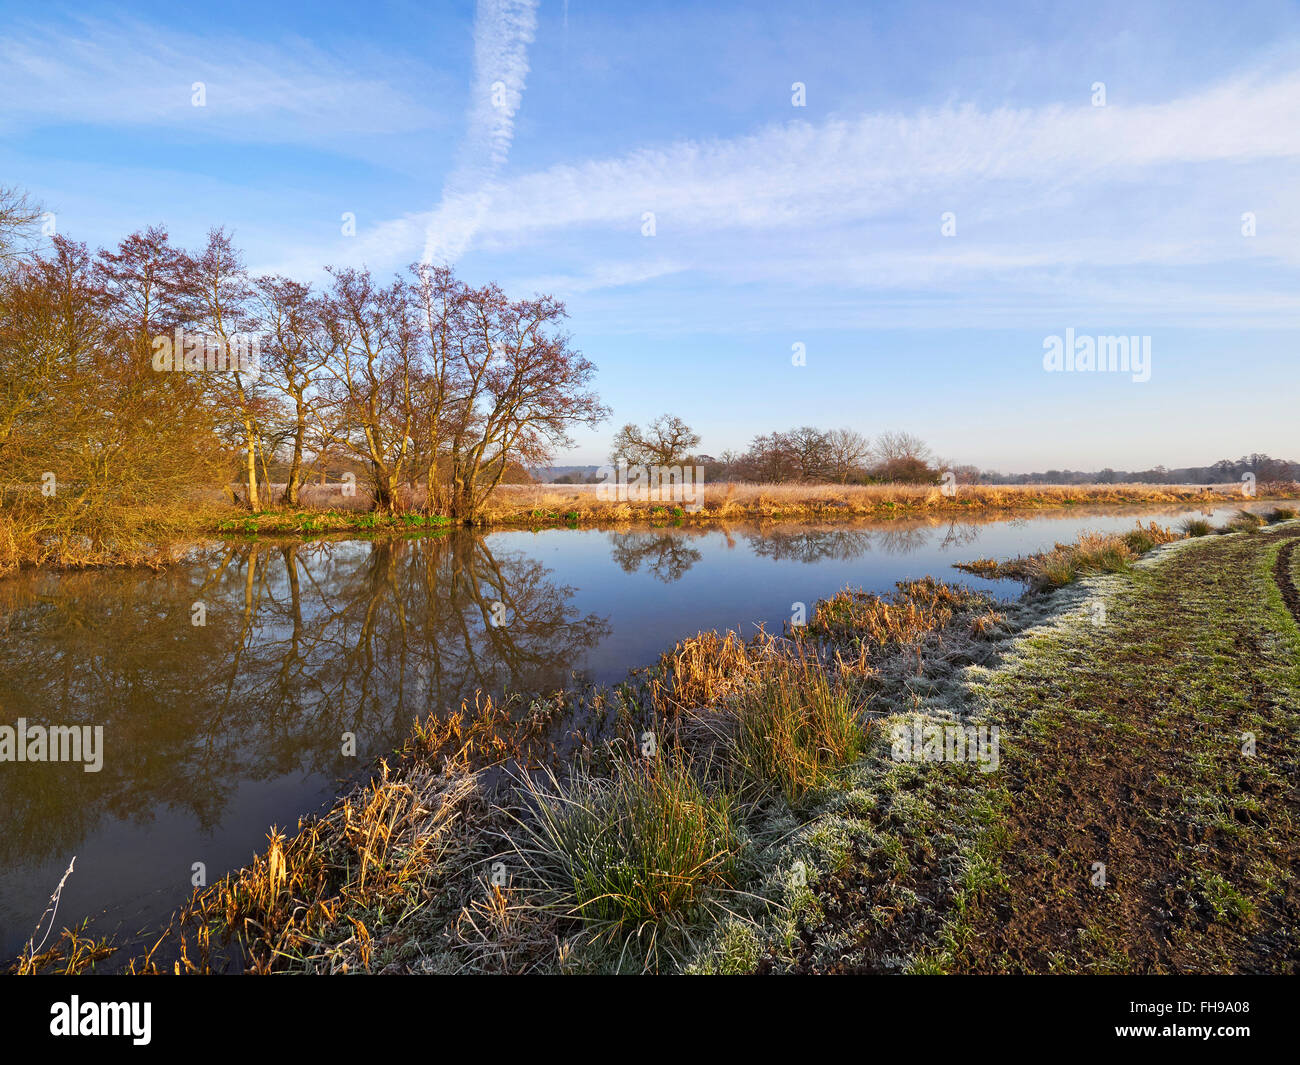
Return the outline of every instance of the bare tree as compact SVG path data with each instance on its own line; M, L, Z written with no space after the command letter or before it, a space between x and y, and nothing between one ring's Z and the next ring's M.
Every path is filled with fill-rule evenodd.
M412 290L414 319L420 332L424 353L424 370L417 385L420 396L417 443L425 468L426 491L425 508L429 511L450 506L450 498L443 499L443 464L440 460L446 441L457 432L457 414L464 412L466 363L463 351L470 338L469 318L466 307L471 294L464 283L457 280L449 267L421 264L411 267L415 280Z
M285 427L276 435L290 447L289 464L284 500L292 506L299 506L305 451L312 426L320 420L322 377L328 350L319 302L313 297L309 286L281 277L262 277L255 283L260 303L260 330L266 338L265 362L270 386L282 394L287 412Z
M248 505L253 511L261 508L257 471L259 420L271 412L268 386L257 375L230 361L236 352L241 351L257 324L252 311L253 289L241 256L225 229L211 229L205 247L197 255L183 254L179 264L181 289L190 327L202 334L205 379L218 405L233 412L228 431L242 451ZM173 352L174 359L183 357L185 370L200 369L192 352ZM210 352L217 353L212 366L205 366Z
M633 466L680 466L691 456L691 450L699 445L700 437L679 416L663 414L653 421L643 430L631 423L624 425L614 437L611 459L616 463L621 461Z
M936 472L930 464L934 461L931 449L918 437L905 431L891 431L880 434L873 447L874 473L885 480L921 483L927 483L935 480Z
M331 271L334 282L323 312L328 348L326 363L332 400L338 412L344 444L368 465L376 508L396 513L403 505L398 493L406 479L414 448L414 434L421 373L418 336L407 310L408 288L400 279L385 288L376 285L368 270L341 269Z
M868 437L850 428L843 428L829 431L826 436L827 463L830 475L841 484L847 483L849 478L863 471L871 456L871 444Z
M33 231L42 214L41 208L22 191L0 185L0 265L9 264L16 261L30 250Z
M587 388L596 367L570 345L570 338L559 329L566 316L564 305L548 296L510 302L496 284L465 292L463 304L468 335L458 347L457 386L450 446L451 476L451 516L462 521L472 521L484 500L501 481L511 460L533 467L549 460L556 448L572 444L567 431L578 425L594 425L608 417L608 411Z
M745 479L765 483L782 483L793 479L798 474L784 433L775 432L755 436L748 450L739 463L741 474Z
M796 470L796 476L800 481L811 483L827 480L832 474L830 455L829 435L811 426L802 426L781 435Z

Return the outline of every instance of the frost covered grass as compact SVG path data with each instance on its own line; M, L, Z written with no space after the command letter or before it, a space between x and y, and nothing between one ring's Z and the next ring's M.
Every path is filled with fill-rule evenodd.
M1002 726L1007 776L991 784L986 797L1002 811L977 845L993 872L964 889L953 906L939 946L919 963L928 972L1186 972L1287 971L1293 965L1298 889L1288 870L1300 845L1300 823L1294 801L1294 708L1300 699L1300 597L1295 590L1295 526L1263 531L1253 524L1243 535L1195 538L1156 552L1122 574L1086 578L1075 590L1078 604L1021 636L996 670L971 674L970 691Z

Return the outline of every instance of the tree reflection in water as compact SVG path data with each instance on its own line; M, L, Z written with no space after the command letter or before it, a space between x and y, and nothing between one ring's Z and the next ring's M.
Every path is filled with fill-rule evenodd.
M748 536L750 548L756 556L779 561L789 559L809 563L828 560L849 561L862 556L872 549L873 532L867 529L846 527L800 529L791 532L775 531Z
M555 585L543 563L517 552L494 554L481 536L460 530L445 536L380 542L246 543L224 545L160 575L125 571L20 578L0 585L0 722L103 725L105 756L101 772L85 774L80 765L6 764L0 775L0 807L6 816L0 858L7 869L72 853L103 817L145 824L165 808L192 814L204 831L221 824L240 785L298 774L349 775L403 741L414 717L453 709L477 691L546 692L572 683L571 671L610 631L606 618L577 615L570 587ZM357 758L342 757L342 735L356 734ZM190 623L194 603L206 604L205 625ZM252 826L254 840L267 826Z
M796 561L810 564L827 561L852 561L877 548L885 554L898 555L919 551L930 545L934 523L903 523L867 528L842 525L747 529L742 535L755 557L777 561ZM718 530L683 528L610 532L613 560L627 573L646 571L667 584L679 580L702 558L702 553L690 544L692 538L722 535L730 548L736 542L731 531L725 527ZM979 537L978 525L949 522L940 544L943 548L970 543Z
M702 553L688 543L691 535L709 535L700 530L683 530L616 531L610 534L611 556L624 572L631 573L638 572L644 566L650 574L666 584L680 580L690 568L702 559Z

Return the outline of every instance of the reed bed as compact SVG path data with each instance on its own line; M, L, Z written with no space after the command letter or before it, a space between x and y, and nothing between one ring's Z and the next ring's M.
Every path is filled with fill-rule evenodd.
M930 633L949 624L955 611L982 604L986 597L927 577L916 581L901 582L893 596L885 597L860 591L845 590L819 603L807 631L815 637L869 642L881 648L893 645L913 645Z
M288 970L321 973L374 972L392 963L390 945L405 942L407 922L427 908L448 881L461 878L468 854L486 818L481 774L492 767L534 756L562 703L534 703L524 714L480 695L449 716L417 721L405 746L390 761L381 761L376 776L340 798L326 814L302 819L293 835L272 828L266 849L244 867L197 893L152 950L131 960L129 972L163 972L154 955L165 942L171 947L173 972L205 973L220 969L230 960L256 974Z
M739 520L800 520L995 513L1004 511L1115 505L1211 504L1240 500L1240 486L1085 485L1081 486L1021 485L959 485L951 496L939 486L898 484L848 485L705 483L690 507L687 500L630 501L604 497L598 485L499 485L472 523L486 527L615 525L642 522L701 524ZM444 527L451 522L436 514L379 515L368 511L363 492L347 499L322 487L296 508L275 508L252 514L232 510L212 526L218 532L301 534L355 531L408 531ZM1259 485L1260 495L1279 499L1300 498L1300 484L1280 483Z
M778 790L790 806L796 807L809 792L825 786L833 775L859 759L866 745L866 705L868 697L863 681L829 670L802 652L784 660L753 686L740 693L727 709L734 718L734 764L748 782Z
M1009 511L1132 505L1219 504L1241 498L1234 485L1199 486L1123 485L1046 486L959 485L951 496L938 486L895 484L850 485L729 483L702 485L697 507L679 499L637 502L603 498L597 486L501 485L470 523L482 527L531 527L639 524L704 525L740 520L838 520L848 518L990 516ZM216 490L199 490L182 502L120 502L90 511L67 499L43 502L30 493L9 500L0 511L0 574L25 566L69 569L108 566L147 566L160 569L176 560L195 540L215 534L309 536L337 534L392 535L426 534L450 527L454 522L443 514L418 511L396 514L374 512L363 489L343 498L338 485L306 487L300 506L277 505L253 513L222 501ZM1300 483L1259 484L1261 498L1300 499Z
M1045 590L1062 587L1087 574L1121 572L1129 568L1135 559L1157 546L1184 538L1189 532L1176 532L1152 522L1144 528L1139 522L1135 529L1123 534L1085 532L1073 543L1057 543L1051 550L1000 562L992 559L983 559L957 564L957 568L991 579L1006 578L1026 581L1033 589Z
M1006 578L1021 580L1038 590L1048 590L1070 584L1082 576L1095 573L1116 573L1128 569L1137 558L1158 546L1182 539L1239 532L1252 533L1266 525L1294 518L1296 510L1281 506L1264 515L1240 509L1221 527L1215 528L1206 519L1184 519L1175 531L1152 522L1122 534L1091 532L1083 534L1072 544L1057 543L1050 551L1003 561L985 558L956 564L956 568L990 579Z

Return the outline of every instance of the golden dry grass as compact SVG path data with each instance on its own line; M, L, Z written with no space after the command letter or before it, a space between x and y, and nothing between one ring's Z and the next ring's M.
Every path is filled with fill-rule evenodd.
M956 568L988 578L1006 578L1023 580L1040 589L1060 587L1090 573L1118 572L1128 568L1135 559L1156 547L1192 535L1187 528L1177 531L1162 527L1153 521L1144 527L1139 522L1133 530L1121 534L1083 532L1073 544L1057 543L1048 551L1001 562L987 558L956 564ZM1248 514L1249 521L1262 523L1263 519Z
M249 865L195 898L193 917L202 920L204 930L231 935L241 942L254 971L269 972L289 962L313 972L371 971L377 938L386 935L423 904L429 884L456 845L456 830L462 821L466 804L476 790L476 778L462 763L449 762L440 768L420 767L393 778L384 763L379 779L339 802L325 817L307 823L291 838L273 829L267 850Z
M374 779L341 797L325 815L302 819L293 835L272 828L266 849L246 866L198 892L151 951L131 961L130 972L160 972L153 955L167 941L178 958L170 967L173 972L210 972L217 963L212 944L234 945L250 971L263 973L286 969L323 973L375 971L376 956L398 935L403 922L426 906L442 877L462 872L453 860L483 808L478 796L481 770L515 759L524 759L541 746L559 704L535 707L521 717L484 695L450 715L417 722L405 747L396 754L393 769L383 760Z
M824 520L854 518L989 519L1005 512L1061 508L1084 510L1123 505L1220 505L1241 500L1239 486L1086 485L1082 486L958 486L950 497L938 486L902 485L818 485L722 483L703 485L699 509L689 510L679 501L653 502L604 499L595 486L500 485L473 522L482 527L613 526L642 522L705 525L743 520ZM279 507L255 513L218 501L216 492L200 492L183 504L152 504L72 517L65 503L42 504L33 497L0 509L0 575L26 565L69 569L116 565L167 566L196 540L213 533L280 535L413 534L450 526L446 517L413 513L390 516L369 511L362 491L347 501L322 489L301 507ZM1300 499L1300 483L1259 484L1258 498Z
M489 500L480 519L485 524L621 522L657 518L694 522L746 518L794 518L840 516L886 516L929 512L952 513L1097 505L1239 502L1240 485L1188 486L1133 484L1066 486L1040 485L958 485L954 495L945 495L941 487L898 484L854 485L749 484L733 483L705 484L700 509L690 512L679 501L643 502L602 499L596 486L502 486ZM1260 498L1300 498L1300 485L1288 483L1258 485Z
M753 680L761 672L771 641L756 641L748 643L732 630L725 633L705 632L678 643L674 649L661 656L658 667L648 681L649 700L657 718L672 721L684 712L716 706L721 699Z
M0 575L27 566L68 569L108 566L142 566L159 569L175 561L194 538L215 526L225 509L210 503L190 502L180 505L150 503L137 506L88 509L65 497L46 501L34 494L20 499L9 499L0 510Z
M819 603L807 630L810 635L823 638L861 641L880 647L892 645L914 645L930 633L949 624L955 610L983 603L984 597L927 577L919 580L900 582L897 591L889 598L854 590L845 590Z
M114 954L116 949L107 938L96 938L86 933L86 922L75 928L64 928L49 946L34 952L31 943L11 966L9 971L11 975L33 975L42 973L56 975L76 975L93 970L96 963Z

